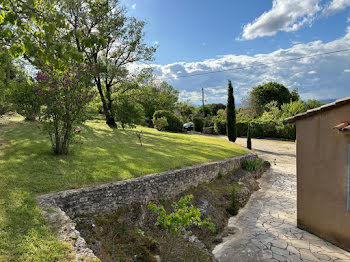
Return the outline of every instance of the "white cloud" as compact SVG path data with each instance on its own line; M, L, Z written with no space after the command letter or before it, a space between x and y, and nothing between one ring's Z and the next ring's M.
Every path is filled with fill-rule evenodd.
M345 69L344 72L350 72L350 69Z
M272 36L280 31L289 32L298 30L303 26L307 24L311 25L316 18L329 16L345 9L350 6L350 0L329 0L323 5L320 4L323 0L272 0L272 8L256 18L253 22L246 24L243 28L243 32L241 37L237 38L239 40L249 40L266 36ZM347 22L350 21L348 17Z
M131 7L133 8L131 9L136 9L136 5L137 6L135 2L134 5L133 3Z
M258 37L269 36L275 35L279 31L286 31L286 32L299 30L298 29L302 26L307 23L312 23L315 15L321 9L318 4L319 0L273 0L272 4L272 8L268 11L263 13L260 17L256 18L254 22L246 24L243 29L243 33L241 39L247 40L254 39Z
M308 43L295 45L287 49L280 49L270 53L265 54L247 55L236 55L232 54L219 57L198 62L179 62L166 65L152 65L156 73L162 80L166 80L176 88L180 90L180 99L191 99L194 103L199 104L201 97L200 91L203 86L206 91L206 98L210 103L217 102L226 103L226 95L227 79L231 79L235 89L235 94L238 102L243 97L247 95L249 91L253 86L270 81L275 81L283 84L290 89L297 88L303 99L323 99L338 98L349 95L348 84L350 81L350 74L344 74L344 72L350 72L349 66L350 56L350 52L343 52L330 55L305 58L300 60L285 62L281 61L302 56L333 51L348 48L350 44L350 27L343 37L333 41L325 43L321 41L315 41ZM223 72L191 77L181 77L184 76L206 72L211 72L221 70L226 70L260 64L267 62L281 62L281 63Z
M334 14L350 6L350 0L332 0L324 9L322 13L326 16Z

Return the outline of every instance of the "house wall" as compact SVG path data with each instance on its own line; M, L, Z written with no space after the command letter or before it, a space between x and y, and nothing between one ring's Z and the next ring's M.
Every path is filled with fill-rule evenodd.
M297 215L298 227L315 234L345 249L350 250L350 211L347 210L348 180L348 144L350 144L350 135L345 135L332 128L344 121L350 122L350 105L345 105L340 107L311 116L302 120L298 120L296 124L297 130Z

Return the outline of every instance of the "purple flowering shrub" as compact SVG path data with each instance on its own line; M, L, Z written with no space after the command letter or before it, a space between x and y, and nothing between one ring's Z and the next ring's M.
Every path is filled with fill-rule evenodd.
M264 162L265 161L257 156L258 155L251 154L244 156L243 160L241 165L242 169L250 171L254 171L261 167Z
M87 105L93 98L96 92L92 91L91 84L92 83L88 68L77 65L73 65L63 72L54 69L50 67L37 73L36 79L40 86L35 89L36 95L40 97L44 105L39 117L42 129L49 134L52 147L55 154L68 154L70 144L74 142L78 144L78 136L82 131L77 127L86 120L86 109Z

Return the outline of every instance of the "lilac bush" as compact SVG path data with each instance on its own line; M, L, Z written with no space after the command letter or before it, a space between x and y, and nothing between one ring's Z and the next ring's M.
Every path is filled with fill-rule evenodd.
M55 70L53 67L49 67L37 73L36 79L40 86L35 89L36 95L40 97L44 105L39 117L41 124L41 129L48 133L54 153L60 155L68 155L70 144L74 142L78 143L77 139L73 138L82 132L78 127L86 118L86 109L87 105L93 98L96 92L92 91L91 84L92 83L88 68L80 65L73 65L64 71Z

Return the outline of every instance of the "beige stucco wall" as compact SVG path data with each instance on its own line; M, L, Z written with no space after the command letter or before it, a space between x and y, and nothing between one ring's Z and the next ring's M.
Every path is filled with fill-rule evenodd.
M297 121L297 214L298 226L350 251L350 212L347 208L348 166L348 144L350 144L350 135L345 135L332 128L344 121L350 122L350 105L345 105L338 108L328 111Z

